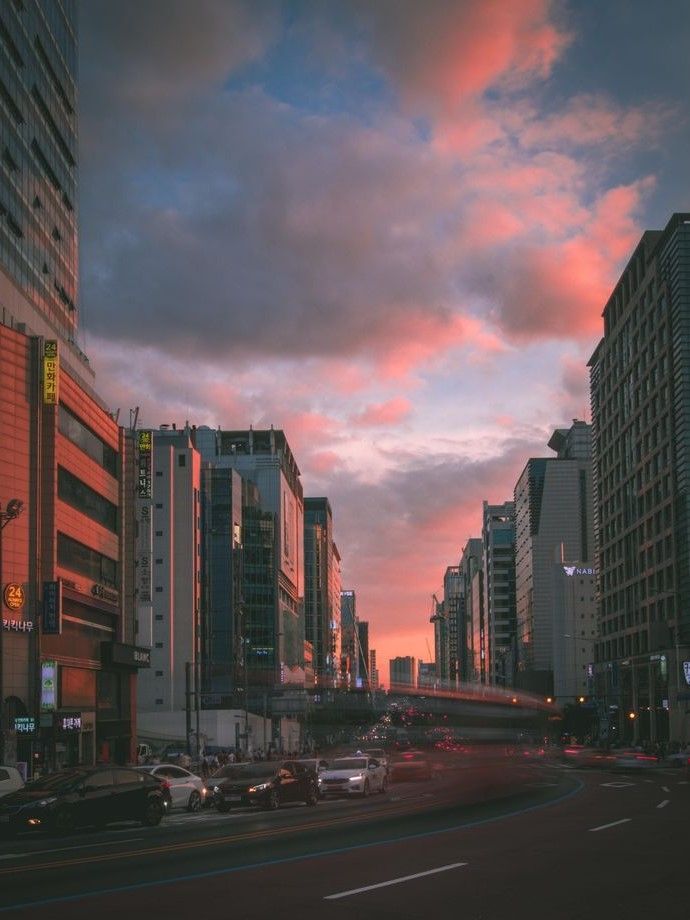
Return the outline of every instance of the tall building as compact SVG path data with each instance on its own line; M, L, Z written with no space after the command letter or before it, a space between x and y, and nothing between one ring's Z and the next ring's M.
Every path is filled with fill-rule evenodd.
M578 568L591 569L594 544L591 451L591 426L575 419L570 429L556 429L548 444L558 455L550 458L530 458L515 486L516 541L515 560L517 607L517 666L516 683L520 688L547 695L555 694L555 686L571 686L576 678L556 673L556 664L571 667L574 660L567 647L573 645L572 631L563 627L554 594L561 577L553 578L559 566L571 559ZM582 613L587 622L585 637L577 628L578 647L585 646L585 655L591 655L596 604L593 592L582 585L582 597L587 599ZM572 703L581 695L578 691L568 699L557 698L559 702ZM580 662L580 677L590 662Z
M370 651L370 685L372 690L378 690L380 684L379 673L377 665L377 654L375 648Z
M459 627L458 634L460 679L465 682L482 681L484 656L483 595L482 538L470 538L463 549L459 567L459 573L462 585L459 601Z
M358 668L358 674L359 674L357 686L366 689L370 689L369 656L369 622L357 620L356 624Z
M149 507L150 532L145 533L146 546L139 549L139 558L150 550L150 588L152 622L148 622L140 612L138 618L138 643L151 646L151 668L141 675L138 685L138 707L143 712L178 712L186 709L186 664L190 664L195 675L200 667L201 602L201 457L192 444L188 429L180 431L165 427L151 432L150 496Z
M318 686L334 687L338 685L340 660L340 557L333 539L333 524L331 507L327 498L304 498L305 630L306 640L312 645L315 680Z
M645 231L604 308L604 335L589 362L595 463L595 499L600 622L596 653L596 677L602 730L628 738L690 741L690 570L690 213L673 214L664 230Z
M485 500L483 506L483 590L485 610L484 623L485 634L484 651L486 661L485 672L486 681L491 684L512 685L513 679L516 613L515 600L515 506L513 502L506 502L500 505L491 505Z
M405 691L416 686L416 659L411 656L399 656L389 661L390 690L394 692L397 690Z
M448 618L443 601L439 601L435 594L432 597L432 613L430 620L434 628L434 648L436 676L440 680L447 684L449 673L449 627Z
M0 762L25 761L53 766L102 759L131 760L136 739L136 671L147 663L149 651L134 646L134 523L135 453L132 434L119 427L93 390L94 374L75 340L78 330L76 5L72 0L56 3L19 0L0 6L0 502L3 532L0 580ZM24 512L13 520L7 513L20 507Z
M248 673L254 669L273 672L273 684L276 688L288 685L303 687L309 680L311 649L306 649L304 613L304 556L303 493L299 470L284 433L277 429L232 431L200 427L192 429L192 439L204 462L218 469L233 469L257 487L261 512L273 514L275 525L276 549L274 574L276 587L272 622L263 625L262 641L256 645L251 640L246 650Z
M461 611L463 604L463 584L459 566L448 566L444 575L444 594L443 607L447 622L448 634L448 678L450 686L456 686L460 678L461 643L462 637Z
M417 684L417 689L430 689L436 687L437 681L436 666L434 662L426 663L420 660L418 663Z
M350 689L357 685L359 659L357 649L356 624L357 620L356 609L356 593L352 590L342 590L341 595L341 686L345 689Z
M58 3L33 0L29 2L3 4L0 14L0 199L0 323L25 334L60 340L62 365L78 383L89 386L94 380L88 361L75 342L78 330L77 121L77 45L75 0L64 0Z

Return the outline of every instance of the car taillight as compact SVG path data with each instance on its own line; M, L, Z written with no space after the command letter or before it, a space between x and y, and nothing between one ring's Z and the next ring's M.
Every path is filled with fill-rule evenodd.
M171 786L170 782L166 779L161 779L160 782L162 787L167 790L170 790Z

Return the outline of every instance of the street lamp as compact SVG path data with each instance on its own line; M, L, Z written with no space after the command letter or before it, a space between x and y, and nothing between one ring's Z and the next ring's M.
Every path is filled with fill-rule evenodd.
M3 600L0 600L0 764L4 762L5 747L4 742L5 718L4 693L4 661L3 657L4 651L4 602L3 579L3 530L12 521L19 517L24 509L24 504L20 499L12 498L7 503L3 511L0 504L0 596Z

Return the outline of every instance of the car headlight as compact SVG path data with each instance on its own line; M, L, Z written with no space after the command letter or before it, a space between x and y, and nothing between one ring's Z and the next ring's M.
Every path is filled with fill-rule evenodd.
M38 807L46 807L53 804L57 801L57 797L48 797L50 798L43 799L34 804Z
M213 791L214 793L218 793L221 791L219 785L218 787L217 785L213 787Z
M361 782L364 778L364 776L360 774L360 775L353 776L349 778L350 783L351 782Z
M267 782L268 783L263 783L253 786L249 788L249 793L254 793L261 792L265 791L270 788L271 784Z

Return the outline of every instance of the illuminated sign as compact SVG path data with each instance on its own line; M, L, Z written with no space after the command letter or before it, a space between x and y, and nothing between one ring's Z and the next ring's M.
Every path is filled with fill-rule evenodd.
M93 584L91 591L92 596L93 596L111 603L118 604L119 596L116 591L111 590L100 584Z
M7 607L12 610L18 610L22 608L25 602L25 593L22 585L14 583L8 583L5 587L3 594L4 602Z
M57 729L64 732L81 732L82 728L82 717L81 713L72 713L68 714L61 714L57 719Z
M49 405L57 405L59 398L59 368L58 345L57 340L48 340L44 342L43 365L43 403Z
M690 685L690 661L683 661L683 670L685 679L687 684Z
M101 645L104 660L108 663L129 667L138 668L145 668L150 667L151 661L151 650L148 648L113 642L108 642Z
M58 665L55 660L47 660L41 662L41 702L40 704L41 712L51 712L55 710L57 705L57 679Z
M152 460L151 456L152 444L152 435L151 431L143 430L138 431L138 451L139 455L138 472L138 494L139 498L151 498L151 472Z
M13 720L13 728L16 733L22 735L31 735L35 733L37 727L36 718L31 716L15 716Z
M60 635L62 631L62 583L59 579L56 581L44 582L43 591L42 632L45 635Z
M33 621L27 620L20 620L3 618L2 624L3 629L7 631L20 632L28 633L33 631L34 627Z
M577 576L592 576L596 575L596 570L592 567L562 566L564 572L568 577Z

